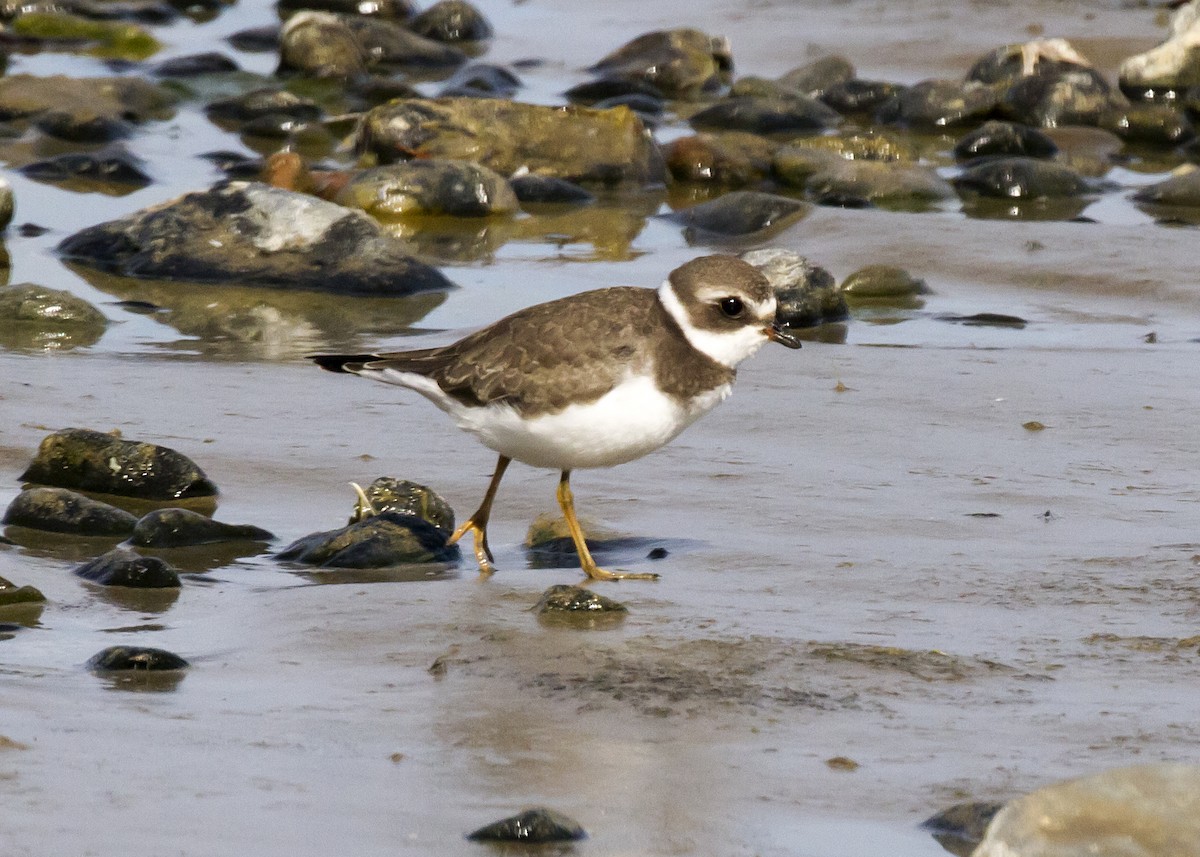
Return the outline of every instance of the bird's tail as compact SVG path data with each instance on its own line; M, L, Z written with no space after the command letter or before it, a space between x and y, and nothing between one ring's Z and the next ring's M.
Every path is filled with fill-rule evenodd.
M306 357L325 370L337 373L346 373L353 374L360 370L364 364L379 359L379 355L367 354L347 355L325 354L314 354Z

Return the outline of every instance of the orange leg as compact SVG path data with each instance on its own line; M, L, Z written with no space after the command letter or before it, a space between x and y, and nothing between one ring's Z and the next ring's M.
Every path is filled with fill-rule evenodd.
M630 579L653 580L658 579L659 575L655 573L642 573L612 572L599 568L591 555L584 538L583 532L575 513L573 495L569 485L570 471L562 471L557 491L557 498L562 510L580 559L582 569L592 580L611 580Z
M511 460L502 454L498 460L496 467L480 507L463 524L458 527L448 540L448 544L455 544L468 532L473 533L474 552L482 574L487 575L494 571L494 558L488 545L486 530L493 502L501 480Z

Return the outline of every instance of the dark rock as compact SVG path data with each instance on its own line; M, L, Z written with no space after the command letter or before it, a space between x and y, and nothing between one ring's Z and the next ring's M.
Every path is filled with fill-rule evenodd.
M144 647L120 646L112 646L101 651L88 660L86 666L91 670L97 672L130 671L165 671L180 670L188 667L189 663L181 657L163 649Z
M1046 197L1067 197L1085 194L1091 190L1089 183L1075 171L1063 164L1024 157L1008 157L984 160L967 166L953 182L960 192L965 191L987 196L1016 200Z
M175 98L169 91L147 81L134 77L74 78L63 76L42 77L21 74L0 77L0 120L30 120L45 133L68 140L95 143L107 142L130 134L136 124L150 120L169 118Z
M520 203L545 204L588 204L595 201L595 196L584 188L572 182L554 177L531 174L526 174L512 177L508 182Z
M493 31L492 26L479 10L464 0L440 0L416 16L409 25L414 32L422 36L436 41L452 43L467 42L479 42L491 38Z
M168 59L158 64L151 71L158 77L177 78L188 78L204 75L234 72L239 70L238 63L219 52L207 52Z
M969 315L943 314L935 316L939 321L945 321L975 327L1000 327L1018 329L1022 329L1029 323L1023 318L1011 315L991 312L983 312Z
M1114 109L1120 110L1128 105L1120 93L1114 93L1103 77L1090 68L1053 75L1046 74L1020 78L1009 87L1002 97L999 109L1008 118L1031 126L1051 128L1066 125L1099 125L1104 116Z
M445 499L426 486L406 480L402 480L391 477L380 477L369 485L364 494L373 511L357 508L350 520L351 525L371 515L387 512L419 518L449 533L455 529L455 517L452 509Z
M379 568L412 563L451 562L459 557L458 545L447 545L447 532L417 517L389 512L384 512L337 530L315 533L298 540L277 553L277 558L325 568Z
M108 322L103 314L89 303L68 292L27 283L0 287L0 345L14 349L58 350L94 344L103 335Z
M513 96L522 84L520 78L510 70L502 66L484 63L475 63L459 69L445 84L439 95L445 97L466 96L507 98Z
M356 16L343 19L360 41L370 66L401 67L425 69L448 69L463 65L467 60L467 55L461 50L451 45L421 36L397 23L387 20Z
M789 71L779 78L779 82L802 93L818 99L830 88L848 82L856 77L856 69L850 61L840 56L832 55L821 58Z
M346 15L378 17L398 21L407 21L416 14L416 7L408 0L372 0L368 3L358 0L278 0L276 5L281 15L288 16L303 10L315 10Z
M965 82L946 80L926 80L909 87L881 106L877 114L878 121L909 126L921 130L932 130L974 123L987 118L997 107L999 100L993 88L977 82Z
M137 521L129 541L133 545L157 548L165 548L233 541L249 541L266 542L275 538L270 532L252 525L235 525L222 523L193 511L179 508L167 508L150 512Z
M10 503L0 523L45 531L85 536L126 536L132 533L137 520L135 516L121 509L64 488L36 487L22 492Z
M692 115L688 121L695 128L705 130L738 130L761 134L789 133L793 134L815 132L834 127L842 121L840 115L819 101L805 96L786 98L762 98L750 96L725 98Z
M118 547L76 568L73 574L100 585L149 589L176 588L182 586L177 571L163 560L156 557L143 557L129 549Z
M1066 73L1091 70L1085 59L1080 55L1063 39L1037 40L1023 44L1012 44L999 47L978 60L968 72L965 79L982 83L1011 85L1026 76L1044 76L1053 77Z
M545 808L532 808L519 814L484 826L467 835L467 839L474 841L501 842L515 842L530 844L577 841L586 838L587 834L578 823L566 816Z
M394 77L375 75L367 75L356 78L345 85L344 92L349 102L353 104L359 113L393 100L403 98L422 98L421 93L408 82Z
M306 122L320 119L324 111L314 102L281 89L263 88L240 95L216 100L206 105L205 110L210 119L236 124L272 116L281 116L298 121Z
M934 815L922 822L921 827L929 831L935 840L948 851L960 857L968 857L983 838L989 823L1002 808L1004 804L999 802L967 802L954 805L945 810Z
M240 152L224 151L202 153L199 157L209 162L230 179L252 180L262 175L264 167L264 159Z
M690 241L702 241L706 237L765 237L762 233L772 234L809 214L810 206L802 201L777 195L755 191L732 191L713 200L665 216L685 226L685 237Z
M621 78L650 84L666 96L674 98L693 98L704 92L714 91L721 85L724 74L733 67L728 42L720 37L714 38L698 30L685 28L666 31L655 31L641 35L602 59L588 70L609 78Z
M559 584L552 586L545 591L534 608L539 614L556 613L583 613L594 615L627 612L627 606L581 586Z
M84 181L122 189L128 192L151 184L154 180L142 170L140 160L122 147L115 146L92 152L68 153L33 162L20 168L20 172L31 179L49 183L65 183L73 181Z
M422 159L376 167L355 174L338 195L336 201L341 205L365 211L375 217L383 219L414 216L443 215L459 217L478 217L508 214L518 210L518 200L505 178L485 167L471 162L436 159Z
M628 109L598 110L572 106L552 107L495 99L441 98L401 100L375 108L365 115L358 130L358 149L386 164L400 160L438 158L478 162L502 175L511 175L523 166L531 173L554 176L581 183L614 186L641 186L664 183L665 169L658 150L641 121Z
M302 194L255 183L230 182L204 192L193 193L123 218L87 228L65 239L57 249L67 260L128 277L181 280L197 283L233 283L270 288L316 290L348 295L397 296L448 288L452 285L439 271L410 257L403 244L367 215Z
M28 585L18 586L0 576L0 608L24 604L39 604L46 601L45 596L36 588Z
M662 90L652 84L639 80L632 80L624 78L603 77L596 80L579 84L567 90L563 95L573 103L592 104L611 99L632 96L644 96L661 103L666 97Z
M36 457L20 478L35 483L151 500L171 500L215 495L218 489L189 458L167 447L121 439L112 435L85 429L68 428L47 436L41 443Z
M772 171L772 159L777 146L762 137L743 132L725 132L678 138L664 148L664 159L673 178L680 182L704 184L734 188L757 184L770 176Z
M842 115L860 113L870 114L875 112L891 99L899 97L905 89L903 85L887 82L862 80L857 78L834 83L826 88L819 97L822 102Z
M0 230L5 229L11 223L15 210L15 200L12 188L8 181L0 177Z
M1022 156L1047 159L1058 153L1058 146L1041 131L1024 125L994 120L987 122L963 136L954 147L954 155L960 162L987 156Z
M1142 187L1132 196L1136 202L1165 206L1200 207L1200 167L1193 165L1186 165L1175 170L1169 179Z
M249 53L273 53L279 50L281 28L277 25L268 25L260 27L249 28L235 32L227 37L229 44L238 50Z
M180 12L170 4L159 0L70 0L64 3L27 4L9 3L0 8L0 17L8 21L19 9L45 11L53 10L55 6L79 17L97 20L119 20L158 25L172 23L180 17Z
M915 277L903 268L884 264L875 264L866 266L851 273L842 283L841 292L853 301L866 300L876 301L902 299L930 293L924 280Z
M739 257L760 270L769 281L778 303L776 320L788 328L810 327L847 318L849 311L845 296L838 290L835 279L828 271L813 264L806 258L792 251L779 248L768 248L745 252Z
M302 11L293 15L285 21L280 32L279 72L294 72L318 78L351 78L366 72L368 65L368 52L346 19L326 12Z
M865 160L849 160L838 158L826 163L810 175L804 184L807 191L821 204L854 207L870 205L885 205L896 208L920 210L935 202L953 197L953 188L931 168L913 164ZM780 151L775 162L777 175L786 175L789 153Z
M1100 115L1099 125L1129 143L1173 147L1186 143L1196 138L1195 128L1182 111L1167 105L1139 104L1110 110Z
M602 99L594 104L595 109L610 109L620 107L624 107L633 111L648 125L655 124L664 111L665 105L663 99L639 93L631 93Z

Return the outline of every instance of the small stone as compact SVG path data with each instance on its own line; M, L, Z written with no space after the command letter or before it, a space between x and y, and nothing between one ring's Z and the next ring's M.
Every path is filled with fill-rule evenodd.
M165 548L238 541L265 542L275 538L270 532L252 525L235 525L218 522L206 516L190 510L177 508L154 510L138 520L130 537L130 543L141 547Z
M104 334L108 320L100 311L87 302L69 292L52 289L28 282L0 288L0 345L16 349L58 350L94 344Z
M986 160L966 166L953 183L960 192L972 192L983 196L1015 200L1051 197L1071 197L1088 193L1091 189L1089 183L1073 169L1062 164L1028 157L1006 157Z
M694 98L705 92L715 91L733 65L728 42L719 36L715 38L696 29L683 28L673 30L649 32L637 37L605 57L588 70L608 78L629 80L649 84L666 96L677 98Z
M819 97L822 102L843 115L854 114L872 114L885 104L901 95L906 87L890 82L853 79L831 84Z
M22 492L11 501L0 523L44 531L86 536L126 536L132 533L137 520L135 516L121 509L64 488L36 487Z
M924 280L915 277L903 268L884 264L876 264L863 267L850 274L842 283L841 290L844 294L853 299L888 299L908 297L929 293L929 289Z
M438 96L443 97L468 96L481 97L512 97L522 85L520 78L506 67L487 63L475 63L459 69L445 84ZM420 97L416 92L401 97Z
M734 96L720 101L692 115L688 121L694 128L705 130L737 130L760 134L797 134L817 132L837 126L841 121L840 115L819 101L805 96L764 98L751 96Z
M27 585L19 586L0 576L0 608L23 604L38 604L46 601L45 597L37 588Z
M740 258L759 269L767 278L777 299L777 321L789 328L809 327L846 318L850 314L846 298L837 288L835 279L828 271L813 264L806 258L794 252L780 248L766 248L742 253Z
M564 179L532 174L524 174L512 178L508 181L520 203L551 204L569 204L574 205L589 204L595 201L596 196L579 185Z
M1016 80L1002 96L1000 110L1008 118L1035 127L1051 128L1067 125L1097 126L1106 114L1113 110L1121 110L1125 105L1125 99L1114 91L1099 73L1091 69L1081 69L1057 74L1022 77Z
M830 758L825 761L826 766L833 770L851 772L856 770L860 767L859 763L845 756L836 756Z
M126 548L118 547L76 568L74 574L92 582L105 586L151 589L180 587L181 583L177 571L162 559L155 557L144 557Z
M1003 807L1003 803L974 801L954 805L922 822L921 827L929 830L934 839L951 853L969 855L982 839L989 823Z
M540 614L553 613L584 613L591 615L628 612L625 605L580 586L559 584L552 586L545 591L534 609Z
M141 167L141 161L122 147L111 147L93 152L66 153L29 163L19 169L22 174L37 181L53 183L78 183L97 184L117 192L128 192L151 184L153 180Z
M922 210L940 201L952 198L954 194L953 187L931 168L915 164L869 160L847 160L840 157L827 163L809 176L804 185L808 193L820 204L848 207L861 207L876 205L908 210ZM777 159L776 166L778 171L781 161Z
M1200 207L1200 167L1188 164L1175 170L1168 179L1138 189L1132 198L1137 202L1163 206Z
M13 219L15 208L15 200L11 185L6 179L0 177L0 230L6 229Z
M1028 421L1022 424L1022 426L1025 430L1032 432L1037 432L1045 430L1048 427L1043 423L1039 421Z
M419 563L450 562L459 558L458 545L447 545L448 532L415 516L384 512L339 529L311 534L292 543L277 554L277 558L323 568L379 568Z
M165 88L136 77L75 78L61 75L47 77L19 74L0 77L0 117L12 120L29 119L44 133L70 141L94 143L103 143L131 134L135 125L153 119L164 119L170 116L175 96Z
M347 21L331 13L312 11L301 11L288 18L284 23L280 32L280 70L296 72L319 78L346 79L365 73L368 65L367 51Z
M911 126L918 129L937 130L958 125L972 124L990 115L998 103L998 97L992 88L981 83L944 80L926 80L909 87L881 106L877 115L878 121Z
M1039 130L1015 123L992 120L969 132L956 143L954 150L956 159L963 161L986 156L1022 156L1046 159L1051 158L1058 152L1058 146L1047 136Z
M484 826L467 835L468 840L495 842L515 842L533 845L545 843L577 841L586 838L587 834L581 826L571 818L546 808L532 808L513 816Z
M467 161L422 159L376 167L356 174L336 197L339 204L365 211L375 217L383 219L436 215L463 217L479 217L509 214L517 210L519 201L505 178L486 167Z
M676 181L736 188L759 183L771 175L773 156L777 146L764 138L750 133L735 132L704 133L676 139L665 147L664 156L669 170Z
M400 67L419 70L432 69L451 69L467 63L467 55L459 47L419 35L398 22L384 19L354 15L343 19L361 44L370 66L384 70Z
M732 191L713 200L665 216L666 218L685 225L685 237L690 241L703 241L706 237L727 238L765 237L783 229L807 215L812 208L805 202L787 197L756 191Z
M819 98L830 88L853 79L856 75L856 70L853 64L845 58L837 55L823 57L789 71L779 78L780 83L809 96Z
M171 58L156 65L152 71L157 77L178 78L189 78L212 74L221 74L239 71L238 63L223 54L216 51Z
M409 25L414 32L422 36L436 41L452 43L484 41L492 37L493 27L479 10L464 0L439 0L430 7L416 16Z
M392 477L379 477L364 492L375 514L387 512L419 518L449 533L455 530L455 514L447 501L431 489L421 484ZM357 507L349 521L353 524L369 516Z
M185 669L190 665L185 659L171 652L159 648L123 646L112 646L101 651L88 660L86 666L91 670L97 672L140 671L171 671Z
M59 11L30 11L19 15L8 25L17 36L43 43L46 47L73 50L107 59L144 60L158 51L162 47L145 29L133 24L117 21L98 21Z
M235 126L265 117L279 116L301 122L310 122L319 119L324 112L315 102L284 90L273 88L261 88L240 95L214 100L206 105L205 110L210 119Z

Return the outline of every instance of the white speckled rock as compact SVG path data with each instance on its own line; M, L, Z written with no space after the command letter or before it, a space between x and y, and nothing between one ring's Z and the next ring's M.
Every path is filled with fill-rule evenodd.
M1051 785L1008 803L989 825L985 837L971 857L1198 857L1200 853L1200 765L1161 763L1122 768Z

